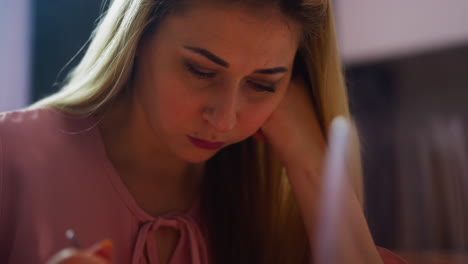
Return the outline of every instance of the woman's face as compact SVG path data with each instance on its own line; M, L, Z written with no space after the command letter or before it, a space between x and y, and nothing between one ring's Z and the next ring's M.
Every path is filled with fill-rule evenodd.
M281 15L279 10L266 10L262 13L237 7L224 8L200 6L191 8L182 15L174 15L166 18L152 36L143 40L139 47L134 87L136 91L135 102L139 104L152 131L158 141L179 158L188 162L202 162L207 160L223 147L245 140L258 130L278 105L284 96L290 81L294 57L298 47L299 27L289 22Z

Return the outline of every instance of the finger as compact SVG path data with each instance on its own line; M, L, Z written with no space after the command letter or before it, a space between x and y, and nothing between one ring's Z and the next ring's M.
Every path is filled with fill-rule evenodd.
M68 258L63 262L61 264L109 264L111 262L99 256L94 255L86 252L81 252Z
M48 261L47 264L108 264L111 262L103 258L95 255L89 252L82 251L72 248L66 248L68 249L61 250Z
M112 255L113 243L109 240L104 240L94 245L87 250L87 252L91 253L104 259L110 262L112 259Z
M65 260L77 254L78 252L79 251L73 248L66 248L68 249L64 249L55 254L47 263L48 264L57 264L64 263Z

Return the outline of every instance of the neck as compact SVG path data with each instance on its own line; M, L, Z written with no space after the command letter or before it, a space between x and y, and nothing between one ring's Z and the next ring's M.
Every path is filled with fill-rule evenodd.
M128 99L123 99L118 101L105 113L102 121L99 126L109 160L112 162L122 180L141 207L151 214L155 215L169 211L175 211L186 210L192 203L199 192L204 168L204 164L192 164L179 159L164 147L147 121L144 113L138 104Z

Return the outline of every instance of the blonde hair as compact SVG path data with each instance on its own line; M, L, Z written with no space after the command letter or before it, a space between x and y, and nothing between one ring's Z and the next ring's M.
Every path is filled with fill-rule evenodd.
M202 205L207 237L212 250L214 262L231 263L305 263L309 260L310 249L300 212L281 165L272 155L268 145L251 139L225 148L208 162ZM185 2L180 0L114 0L92 35L90 44L83 58L75 69L69 74L66 83L60 91L33 104L30 108L51 107L69 114L88 116L100 112L110 105L122 92L131 78L136 50L141 39L147 31L173 12L174 2ZM303 74L311 88L311 97L325 138L332 119L337 116L344 116L351 119L348 107L347 96L335 35L334 20L330 0L265 0L261 3L276 4L294 20L301 15L305 31L303 42L296 58L296 71ZM362 181L357 136L354 137L355 147L352 154L352 181L359 198L362 202ZM223 1L258 5L258 1L239 0Z

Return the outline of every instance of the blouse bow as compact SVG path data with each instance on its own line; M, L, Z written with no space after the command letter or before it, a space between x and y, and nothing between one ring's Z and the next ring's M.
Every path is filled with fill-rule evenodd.
M190 253L190 264L208 264L207 252L207 248L199 227L191 217L187 215L175 214L169 214L171 215L160 216L151 221L147 221L142 223L138 232L137 239L133 256L132 264L159 264L156 245L155 232L161 226L174 228L180 232L180 237L174 252L177 252L180 246L188 246L188 250Z

